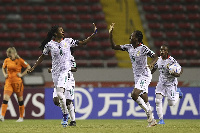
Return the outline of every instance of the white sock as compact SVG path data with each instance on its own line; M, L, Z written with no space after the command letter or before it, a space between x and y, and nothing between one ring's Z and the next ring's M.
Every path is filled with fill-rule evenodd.
M74 106L71 102L71 104L67 106L68 110L70 115L71 121L75 121L75 113Z
M179 92L176 92L175 95L175 104L178 102L179 98Z
M146 112L150 110L149 109L142 98L141 99L140 95L136 101L141 108Z
M162 100L163 96L159 94L156 94L156 100L155 98L156 108L157 114L159 118L159 119L163 119L163 115L162 106Z
M67 114L66 100L64 94L63 95L64 88L57 87L56 90L58 97L60 101L60 106L63 113L63 114Z
M146 104L150 111L152 111L152 110L151 106L149 102L146 103ZM152 117L154 120L154 114L152 112Z

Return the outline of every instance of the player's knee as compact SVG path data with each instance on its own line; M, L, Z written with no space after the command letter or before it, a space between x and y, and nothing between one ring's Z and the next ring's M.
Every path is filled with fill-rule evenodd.
M19 106L20 106L24 105L24 101L18 101Z
M67 106L71 104L72 102L72 100L68 99L66 99L66 104Z
M155 102L157 106L159 104L162 103L162 99L155 98Z
M60 102L59 104L59 98L58 97L54 97L53 100L53 101L56 106L59 106Z
M8 101L4 100L3 99L3 104L8 104Z

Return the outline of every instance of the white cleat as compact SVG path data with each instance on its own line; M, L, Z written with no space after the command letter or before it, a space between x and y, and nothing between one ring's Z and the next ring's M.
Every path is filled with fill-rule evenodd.
M19 117L19 119L15 122L23 122L23 118Z
M0 116L0 121L3 122L4 122L4 117L2 116Z
M152 122L149 122L147 127L152 127L157 125L157 123L155 119L153 119Z

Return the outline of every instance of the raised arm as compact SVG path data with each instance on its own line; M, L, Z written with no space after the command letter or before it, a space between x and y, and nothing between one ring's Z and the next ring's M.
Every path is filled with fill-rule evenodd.
M121 45L116 45L113 40L113 36L112 31L113 33L114 25L116 23L112 23L110 26L109 33L110 42L112 47L112 49L117 50L122 50L120 46Z
M92 39L95 35L96 33L97 35L97 28L95 24L93 22L94 28L94 32L88 37L82 41L79 41L79 45L86 45L89 41L93 40Z
M27 72L30 73L33 71L34 71L35 68L44 60L45 56L43 53L38 59L34 65L34 66L30 68Z

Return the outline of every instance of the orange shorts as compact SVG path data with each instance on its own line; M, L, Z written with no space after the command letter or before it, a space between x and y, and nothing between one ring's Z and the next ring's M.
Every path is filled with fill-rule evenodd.
M11 83L7 81L6 83L5 81L4 92L4 96L6 94L10 96L11 96L13 92L16 93L17 97L19 97L23 96L24 87L22 81L13 83Z

